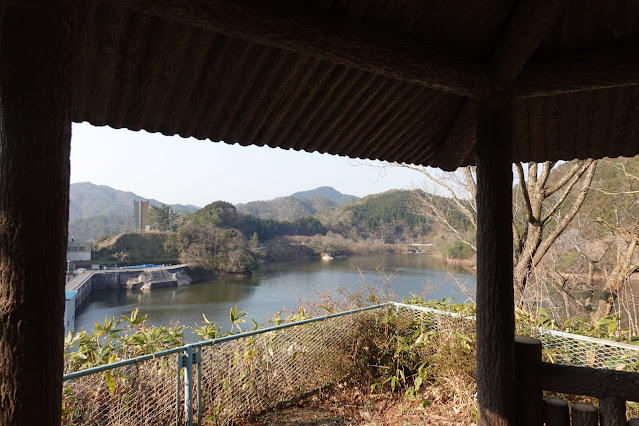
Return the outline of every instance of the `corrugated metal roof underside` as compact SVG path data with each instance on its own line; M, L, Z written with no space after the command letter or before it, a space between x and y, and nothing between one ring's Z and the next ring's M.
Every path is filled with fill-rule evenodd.
M465 101L463 97L384 77L290 52L220 35L201 29L150 17L100 2L84 2L81 11L82 20L75 51L73 99L73 119L94 124L211 140L336 154L352 157L431 165L438 148L444 141ZM565 159L639 154L636 135L639 124L639 88L627 87L520 100L515 103L515 160ZM378 1L318 1L318 5L358 17L377 28L389 27L398 32L403 24L406 34L488 59L495 40L510 11L511 2L489 1L482 3L484 7L454 9L449 1L431 5L437 12L424 11L422 2L409 1L392 7ZM589 0L582 12L560 22L579 29L577 37L565 28L557 29L535 55L546 57L570 47L573 51L584 50L596 35L610 30L596 25L589 34L585 24L603 7ZM637 21L624 16L621 44L636 40ZM622 7L606 16L606 23L630 12ZM463 163L473 162L472 150ZM452 18L456 11L459 16L459 23ZM573 4L567 13L580 5ZM464 143L454 140L446 143Z

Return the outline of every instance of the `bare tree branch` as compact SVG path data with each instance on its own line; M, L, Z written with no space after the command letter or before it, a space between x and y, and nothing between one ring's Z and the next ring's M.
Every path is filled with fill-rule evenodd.
M571 168L571 169L564 174L556 184L550 187L545 189L544 193L544 197L548 197L552 195L561 188L581 169L585 170L585 169L589 164L587 165L583 162L576 162ZM593 161L592 159L588 161ZM583 173L583 171L580 172Z
M567 181L568 183L559 199L555 203L551 209L549 209L545 217L541 219L541 223L546 223L549 218L553 216L564 202L572 189L575 186L586 170L588 170L588 174L586 178L588 182L588 187L582 187L578 199L574 202L577 207L575 214L578 211L586 196L596 168L597 164L595 160L590 159L583 162L577 172L571 175ZM543 194L547 194L545 190ZM573 167L569 173L572 172Z
M536 266L550 247L563 232L567 226L573 219L581 207L590 187L596 168L597 163L596 160L588 160L589 162L588 169L580 191L573 205L567 214L563 217L555 228L544 239L538 247L532 261L533 266Z
M521 163L517 162L515 164L518 175L520 189L522 193L524 199L528 220L528 222L533 222L534 218L531 205L528 188L526 182L523 170Z
M634 240L638 242L639 242L639 236L635 235L624 229L618 227L600 218L598 218L594 221L603 224L609 228Z
M554 162L547 161L543 163L541 176L539 177L538 182L538 187L543 188L545 187L551 171L554 167L556 163Z
M470 220L474 227L477 227L476 218L476 207L474 207L474 212L467 208L468 203L462 202L458 196L457 192L442 180L437 178L427 171L425 168L421 167L404 164L397 164L397 166L405 168L419 172L428 178L428 179L447 191L457 207L463 212L466 217ZM465 189L471 194L476 194L476 184L470 171L469 174L465 174L466 177L470 176L470 184L467 180Z

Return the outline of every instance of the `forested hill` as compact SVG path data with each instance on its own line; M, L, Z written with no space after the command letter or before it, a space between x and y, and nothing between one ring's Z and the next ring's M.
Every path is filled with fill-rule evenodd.
M117 190L107 186L94 184L89 182L83 182L81 183L75 183L70 185L70 191L69 220L72 221L76 219L98 216L123 216L127 215L132 216L133 212L133 200L147 199L131 192ZM178 211L192 213L200 209L198 206L188 205L175 204L169 206ZM150 199L150 206L154 206L159 207L163 205L161 201Z
M240 204L236 206L237 210L241 213L253 216L262 219L269 219L283 221L292 221L307 216L312 216L325 209L332 209L338 206L356 199L357 197L350 195L343 194L331 187L324 186L312 190L295 193L289 196L266 201L255 201L244 204Z
M78 240L94 240L103 234L115 235L134 228L133 205L133 200L147 199L131 192L117 190L106 186L85 182L70 184L69 225L69 235ZM196 206L175 204L170 206L177 211L182 213L186 212L191 213L200 209ZM150 199L150 206L160 207L164 204L157 200Z
M218 211L233 212L233 220L224 220L224 225L241 230L248 239L255 231L263 241L278 235L308 235L314 233L324 233L328 230L345 237L359 239L371 238L394 242L418 238L429 233L429 225L419 213L415 195L410 191L395 190L362 198L346 195L330 187L320 187L313 190L300 192L270 201L256 201L234 207L230 204L221 210L218 202L199 210L192 206L173 206L176 210L197 211L193 218L201 218L209 212ZM132 200L142 198L135 194L89 183L71 185L71 196L69 234L79 240L95 239L104 234L115 235L134 228ZM160 202L151 199L151 205L161 206Z
M343 205L331 210L325 210L315 215L329 230L351 238L379 238L389 242L395 242L418 238L430 233L430 224L420 212L418 199L413 191L403 190L393 190L382 193L371 195Z
M358 197L351 195L343 194L331 187L327 186L323 186L312 190L297 192L290 196L297 199L305 199L309 200L319 198L323 198L337 204L343 204L358 199Z

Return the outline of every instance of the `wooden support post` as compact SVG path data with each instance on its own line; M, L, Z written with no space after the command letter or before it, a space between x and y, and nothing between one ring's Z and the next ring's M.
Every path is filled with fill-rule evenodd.
M516 399L514 333L514 304L512 258L512 147L513 140L512 117L512 101L508 96L496 94L477 103L477 135L476 156L478 188L477 193L478 224L477 229L477 363L476 377L478 388L479 424L484 425L516 425Z
M599 399L600 422L601 426L625 426L627 422L626 415L626 405L624 400L619 397L613 396L602 398Z
M540 340L527 336L516 335L515 340L516 367L517 387L518 385L517 401L517 424L521 426L539 426L543 425L542 406L543 393L538 380L538 369L541 362L541 357L542 345Z
M550 397L543 399L543 415L546 426L570 426L570 420L568 404L565 400L557 398Z
M60 425L61 414L63 348L64 276L67 238L70 136L70 83L71 79L70 44L71 0L31 0L25 1L2 2L0 14L0 425Z
M572 426L599 426L599 414L598 409L591 404L587 403L580 402L576 402L571 405Z

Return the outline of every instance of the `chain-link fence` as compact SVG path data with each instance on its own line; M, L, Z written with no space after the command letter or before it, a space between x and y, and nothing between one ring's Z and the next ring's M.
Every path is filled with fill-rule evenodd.
M178 396L183 397L183 390L179 384L180 374L178 367L179 352L127 361L109 365L108 369L96 368L66 375L63 387L63 413L62 424L67 425L85 424L106 425L147 425L174 424L181 421L181 410L177 410Z
M362 325L369 321L379 321L391 308L396 315L428 324L431 328L474 334L474 317L440 310L397 303L389 303L220 338L66 375L64 386L63 424L138 425L176 424L233 424L248 415L270 409L288 401L292 401L347 377L357 361L355 355L363 329L372 330ZM542 341L546 360L554 363L602 368L636 370L639 364L639 347L549 330L533 328L530 333Z
M618 370L637 371L639 364L639 346L557 331L539 328L533 328L530 332L531 336L541 340L543 349L545 361L558 364Z
M536 327L526 328L525 333L542 341L544 361L557 364L619 370L635 371L639 370L639 346L618 342ZM408 311L412 311L415 318L421 318L441 330L453 329L459 332L462 326L466 331L474 329L475 317L452 312L417 306L395 303L396 308Z
M138 425L179 424L232 424L249 414L259 412L296 399L345 378L354 362L353 352L360 336L359 325L369 319L380 318L382 313L392 308L391 304L383 304L253 331L197 343L150 355L65 375L63 424Z
M350 366L349 360L357 341L357 325L363 317L376 314L366 311L356 311L348 314L269 331L240 339L235 339L201 347L201 415L204 420L215 420L216 424L230 424L250 413L257 413L337 382L348 375Z

